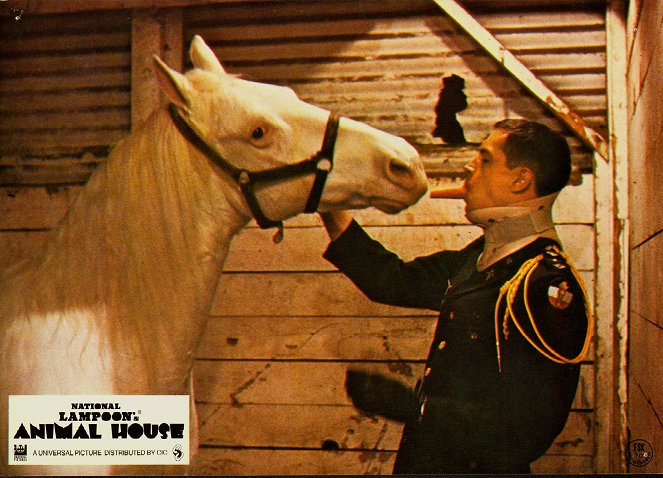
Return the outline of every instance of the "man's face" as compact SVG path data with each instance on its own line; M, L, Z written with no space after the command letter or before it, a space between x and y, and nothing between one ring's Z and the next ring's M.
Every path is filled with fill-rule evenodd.
M474 158L466 167L470 174L465 183L467 190L465 198L466 206L466 211L507 205L517 201L512 192L512 187L517 178L519 168L509 169L506 164L506 157L503 151L503 147L508 133L503 130L496 129L483 141Z

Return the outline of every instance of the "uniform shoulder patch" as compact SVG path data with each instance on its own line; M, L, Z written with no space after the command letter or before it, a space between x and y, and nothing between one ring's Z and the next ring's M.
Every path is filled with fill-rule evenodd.
M559 310L563 310L569 307L573 300L574 294L569 290L570 288L569 284L565 279L552 281L548 288L548 301L553 307Z

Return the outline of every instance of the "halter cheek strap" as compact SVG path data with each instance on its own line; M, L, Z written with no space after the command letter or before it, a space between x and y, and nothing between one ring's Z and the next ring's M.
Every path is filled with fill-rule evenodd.
M316 212L318 207L327 177L333 166L334 150L338 132L340 117L334 113L330 113L326 126L324 139L320 150L311 158L316 164L316 175L304 211L306 213L312 213Z
M309 174L315 173L315 178L307 200L304 212L313 213L317 210L328 174L332 169L335 143L337 139L340 117L334 113L330 113L327 121L322 145L319 151L309 158L299 162L278 167L254 172L238 168L226 160L223 156L204 140L201 134L184 117L177 106L170 104L168 108L172 121L185 139L211 160L222 170L232 177L234 181L238 184L248 206L258 225L263 229L276 227L280 230L275 237L275 242L279 242L282 237L283 225L282 221L271 220L265 215L260 206L254 190L254 185L258 182L267 182L278 181Z

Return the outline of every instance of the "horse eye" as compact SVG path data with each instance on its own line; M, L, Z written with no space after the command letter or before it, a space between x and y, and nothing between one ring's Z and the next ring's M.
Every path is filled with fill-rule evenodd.
M252 138L257 140L263 138L264 136L264 130L260 127L258 127L254 129L252 133Z

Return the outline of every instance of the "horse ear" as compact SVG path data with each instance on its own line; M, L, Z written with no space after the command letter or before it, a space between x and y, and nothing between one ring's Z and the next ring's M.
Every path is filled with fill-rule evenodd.
M199 35L195 35L191 43L189 55L194 66L201 69L214 73L222 75L225 71L214 53Z
M187 78L182 74L177 72L164 63L158 56L154 55L153 58L155 68L154 68L158 82L162 90L171 102L183 108L188 109L190 103L187 97L187 93L192 89Z

